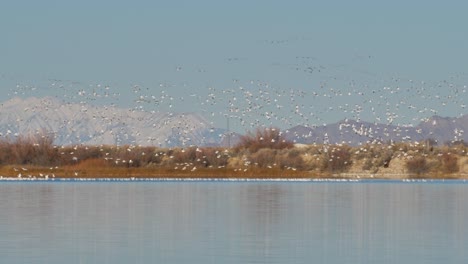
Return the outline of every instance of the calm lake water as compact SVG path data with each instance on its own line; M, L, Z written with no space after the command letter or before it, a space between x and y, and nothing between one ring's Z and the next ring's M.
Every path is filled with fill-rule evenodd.
M0 185L0 263L7 263L234 263L468 263L468 183L413 183L381 182L339 183L181 182L85 183L69 182L2 183Z

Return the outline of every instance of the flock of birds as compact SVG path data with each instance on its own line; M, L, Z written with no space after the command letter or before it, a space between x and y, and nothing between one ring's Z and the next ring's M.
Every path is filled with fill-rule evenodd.
M180 65L174 67L174 73L177 79L172 83L166 82L150 85L146 84L125 85L119 84L99 83L87 84L78 81L51 79L39 85L18 84L9 90L9 97L54 96L66 105L80 105L80 110L74 116L80 119L80 113L86 113L95 106L103 107L104 111L93 116L94 121L102 124L103 130L125 124L130 119L151 124L155 129L168 126L174 131L184 131L180 136L188 136L201 127L186 123L179 117L185 113L194 112L202 113L211 128L228 126L227 131L232 130L241 133L254 130L259 127L278 127L286 129L299 125L306 127L325 126L330 123L342 120L366 121L374 124L392 125L394 130L403 130L409 126L428 121L435 115L448 115L454 117L460 117L467 114L468 89L465 83L467 76L462 74L453 76L441 81L421 81L395 77L382 78L371 72L359 73L348 65L335 65L324 63L314 56L296 56L286 63L277 63L269 65L290 78L300 78L303 84L287 86L276 81L260 80L246 80L236 77L232 78L223 85L208 85L202 86L181 81L197 74L210 75L209 70ZM345 122L339 128L340 130L346 126L352 126L353 133L372 137L376 132L370 129ZM50 106L45 99L42 104L25 107L23 112L36 113L50 110ZM223 61L228 64L242 64L246 58L230 57ZM140 113L165 115L166 119L148 120ZM137 137L141 131L121 131L126 137ZM463 138L465 130L456 128L454 139ZM74 120L62 120L62 128L71 125ZM267 44L280 45L290 40L271 41ZM372 56L365 55L357 58L361 60L372 60ZM1 132L3 136L11 136L13 129ZM121 108L126 108L127 115L122 115ZM18 171L20 178L23 171ZM46 118L44 126L48 126Z
M305 74L319 74L315 81L306 82L302 87L286 87L264 80L247 80L233 79L221 87L209 86L195 87L187 83L167 82L154 85L132 85L127 88L103 83L89 84L73 81L52 79L42 86L18 84L9 91L9 97L22 97L48 95L53 95L66 104L81 104L83 113L93 105L104 106L106 110L121 107L127 108L130 113L146 112L153 113L169 113L169 118L179 112L199 112L209 120L212 127L225 127L227 119L234 131L242 133L256 128L273 126L286 129L298 125L309 127L315 127L342 120L352 120L400 126L406 126L429 120L433 115L446 115L454 117L465 115L468 98L467 85L463 84L463 76L454 76L439 82L416 81L400 78L392 78L375 80L365 83L333 70L339 67L317 62L317 58L310 56L296 56L294 65L287 65L291 71L299 71ZM100 117L111 126L127 122L118 116ZM48 104L23 109L24 111L38 112L48 109ZM196 71L181 65L174 68L175 72ZM228 58L228 63L240 60L237 58ZM183 127L182 123L173 129ZM161 127L166 124L153 124ZM185 126L185 130L194 129ZM465 132L457 130L457 134Z

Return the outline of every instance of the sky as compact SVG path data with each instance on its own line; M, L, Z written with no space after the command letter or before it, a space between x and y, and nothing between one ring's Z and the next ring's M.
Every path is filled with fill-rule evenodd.
M187 1L180 0L164 1L99 1L5 0L0 3L0 102L16 97L54 96L66 101L108 104L145 111L199 112L219 127L225 126L228 117L234 130L248 130L258 126L275 126L286 128L296 125L321 125L349 118L382 123L417 123L435 114L454 117L468 113L465 105L468 100L467 84L468 38L467 19L468 1L373 1L369 0L347 1L299 1L255 0L219 1L209 0Z

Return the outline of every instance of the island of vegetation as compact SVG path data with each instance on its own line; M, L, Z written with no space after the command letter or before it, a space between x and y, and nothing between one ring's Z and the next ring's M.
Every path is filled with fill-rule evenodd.
M67 146L55 146L51 138L43 135L27 136L18 136L13 139L0 140L0 179L19 179L112 178L225 178L239 179L261 178L311 178L364 179L368 178L381 179L468 179L468 145L462 141L440 146L431 141L395 143L371 143L358 146L350 146L342 144L328 145L299 145L285 139L279 129L266 128L247 133L239 141L234 147L201 147L193 146L170 148L131 145L115 146L102 145L98 146L77 145Z

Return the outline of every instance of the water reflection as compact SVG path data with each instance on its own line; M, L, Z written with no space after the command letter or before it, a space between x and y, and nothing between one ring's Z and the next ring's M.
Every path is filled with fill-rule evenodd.
M468 244L468 230L464 227L468 209L464 204L467 198L467 185L443 184L366 184L220 183L0 183L0 254L4 263L312 263L435 263L446 262L459 263L468 259L465 250Z

